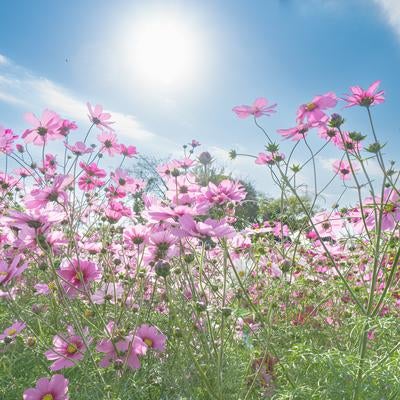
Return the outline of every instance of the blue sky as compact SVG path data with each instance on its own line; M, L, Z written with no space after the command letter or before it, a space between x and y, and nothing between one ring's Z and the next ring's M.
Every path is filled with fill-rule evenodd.
M181 144L196 138L238 176L251 178L259 188L273 195L274 190L264 172L249 159L243 159L230 163L225 154L231 148L254 154L263 150L264 141L250 121L237 120L230 110L234 105L250 103L257 97L264 96L278 104L278 114L262 121L273 133L276 129L294 126L297 106L310 100L314 95L333 90L341 96L354 84L366 87L374 80L381 79L387 102L374 110L380 138L391 143L385 150L389 158L396 159L400 132L399 114L400 96L400 0L357 0L171 1L91 1L15 1L0 4L0 124L12 127L18 132L27 127L22 116L27 111L38 113L46 107L78 121L82 136L87 126L84 102L100 103L113 113L124 142L135 144L140 151L162 157L176 152ZM177 21L195 42L191 49L190 78L164 85L138 72L137 65L140 61L135 52L138 27L144 25L155 15L160 19ZM349 129L370 133L364 110L343 110ZM337 154L332 149L322 155L318 161L324 169ZM152 65L152 73L163 74L163 65Z

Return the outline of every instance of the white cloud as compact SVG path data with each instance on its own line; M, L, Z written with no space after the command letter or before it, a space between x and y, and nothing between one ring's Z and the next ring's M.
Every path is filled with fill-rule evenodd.
M400 0L373 0L378 5L381 10L386 21L400 38Z
M0 66L4 65L8 65L9 63L9 59L0 53Z
M73 93L61 85L48 79L36 76L22 67L12 63L4 56L0 54L0 65L5 65L9 67L0 72L0 101L15 107L21 108L23 112L30 111L39 113L46 108L52 109L65 117L81 123L88 123L86 101L82 96ZM172 142L155 134L144 128L138 119L133 115L107 109L111 113L115 123L113 126L117 133L128 138L135 144L144 145L147 149L167 151L176 147Z

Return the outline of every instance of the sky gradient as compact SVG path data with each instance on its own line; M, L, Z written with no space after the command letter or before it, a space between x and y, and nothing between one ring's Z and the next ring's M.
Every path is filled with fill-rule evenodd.
M395 0L353 0L177 1L43 1L15 1L0 4L0 125L14 128L17 133L27 127L22 114L27 111L39 113L46 107L77 121L82 136L87 125L85 102L99 103L112 112L118 132L124 137L124 142L136 145L140 152L161 158L179 152L180 146L194 138L198 140L228 168L241 177L250 178L258 188L272 195L275 191L267 174L250 159L228 161L227 152L232 148L254 155L263 150L263 138L250 121L237 119L230 109L237 104L249 104L257 97L264 96L278 105L278 113L262 122L274 134L276 129L295 126L295 115L298 105L309 101L315 95L333 91L340 95L346 93L351 85L366 87L379 78L386 93L385 105L373 108L380 139L391 144L384 149L389 159L398 159L400 126L399 119L400 91L400 2ZM135 27L155 13L168 19L171 14L196 34L195 64L190 80L179 85L153 85L134 71L137 63L133 50L136 38ZM342 104L337 108L347 119L347 129L370 133L365 112L361 109L342 110ZM330 160L338 156L332 148L317 159L321 167L329 169ZM313 133L312 145L318 146L318 140ZM163 65L153 66L163 73ZM305 170L304 181L309 179Z

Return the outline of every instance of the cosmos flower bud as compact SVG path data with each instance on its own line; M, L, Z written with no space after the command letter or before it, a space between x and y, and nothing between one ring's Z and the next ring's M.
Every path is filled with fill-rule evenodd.
M169 263L163 260L160 260L156 262L155 267L155 271L157 275L163 277L167 277L170 273L170 268L171 268Z
M331 118L328 124L331 128L339 128L344 122L345 121L342 116L336 113L335 113L331 115Z
M208 152L202 152L199 156L199 162L204 165L207 165L211 163L212 161L212 157L210 153Z
M178 177L180 174L179 170L175 168L175 170L174 168L171 172L171 176L176 177Z

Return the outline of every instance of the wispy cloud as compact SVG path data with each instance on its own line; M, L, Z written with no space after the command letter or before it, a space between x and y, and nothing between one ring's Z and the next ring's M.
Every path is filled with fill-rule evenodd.
M379 6L386 21L392 29L393 29L400 39L400 0L373 0Z
M3 55L1 53L0 55L0 66L4 65L8 65L9 63L9 59Z
M86 100L82 95L74 93L61 85L46 78L36 76L26 69L13 63L6 57L0 54L0 65L6 66L0 70L0 102L6 103L23 111L32 111L40 113L42 109L49 108L57 112L61 115L81 123L88 123L87 115ZM141 123L136 116L106 108L111 113L115 123L113 126L119 134L124 136L136 144L143 146L148 149L162 150L163 154L176 148L175 143L148 130Z

